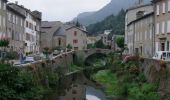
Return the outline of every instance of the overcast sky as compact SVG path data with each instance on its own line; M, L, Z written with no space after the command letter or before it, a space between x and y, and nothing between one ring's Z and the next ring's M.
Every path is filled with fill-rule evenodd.
M20 5L25 5L23 6L32 10L38 10L42 12L43 14L43 20L56 21L56 20L65 22L68 21L72 20L75 17L80 13L82 12L95 11L100 9L111 1L112 0L8 0L9 2L13 2L18 1L19 6Z

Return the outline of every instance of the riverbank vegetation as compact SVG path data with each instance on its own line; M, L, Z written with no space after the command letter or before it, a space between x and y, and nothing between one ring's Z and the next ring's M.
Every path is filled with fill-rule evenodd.
M139 63L135 61L131 61L125 64L121 63L123 62L119 60L114 60L111 67L108 69L107 70L99 71L97 74L93 75L93 79L97 81L102 84L105 88L105 91L107 95L109 100L160 100L160 97L157 91L158 91L158 83L148 83L144 74L141 72L140 71Z
M24 70L21 68L17 68L7 64L0 64L0 100L47 100L44 98L49 98L45 96L47 96L55 92L58 94L62 93L62 87L60 83L60 77L64 76L61 74L62 71L58 69L56 70L51 67L41 66L43 67L36 67L32 66L24 69Z

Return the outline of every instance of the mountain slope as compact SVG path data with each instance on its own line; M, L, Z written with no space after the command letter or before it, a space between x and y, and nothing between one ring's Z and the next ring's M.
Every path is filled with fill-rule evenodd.
M125 11L123 9L116 15L118 16L111 15L105 18L103 21L95 23L96 24L92 24L87 27L87 31L91 34L88 35L95 35L101 33L103 33L105 29L106 30L112 30L112 35L113 33L116 34L122 34L120 35L124 34L124 30L125 20L124 21L125 17Z
M88 12L79 14L78 17L75 18L74 21L78 19L80 23L87 26L88 25L93 24L100 21L105 20L103 19L110 15L115 14L113 15L117 15L119 11L123 8L124 9L126 9L135 4L138 0L111 0L111 2L98 11L94 12ZM143 0L146 2L144 3L149 3L150 0Z

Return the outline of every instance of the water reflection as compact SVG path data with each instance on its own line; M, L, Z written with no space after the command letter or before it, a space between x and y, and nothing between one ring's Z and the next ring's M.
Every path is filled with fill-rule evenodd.
M106 100L106 96L105 95L101 90L93 88L94 87L86 86L86 99L89 100Z

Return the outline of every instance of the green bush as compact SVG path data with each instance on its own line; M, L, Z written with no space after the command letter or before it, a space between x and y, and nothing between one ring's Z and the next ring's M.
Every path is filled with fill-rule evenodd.
M33 77L31 73L29 72L22 72L18 69L9 65L3 65L1 63L0 68L0 91L1 97L0 95L0 100L42 100L43 94L43 90L42 88L37 86L33 81Z
M19 58L19 54L16 52L8 52L6 56L7 59L18 59Z

